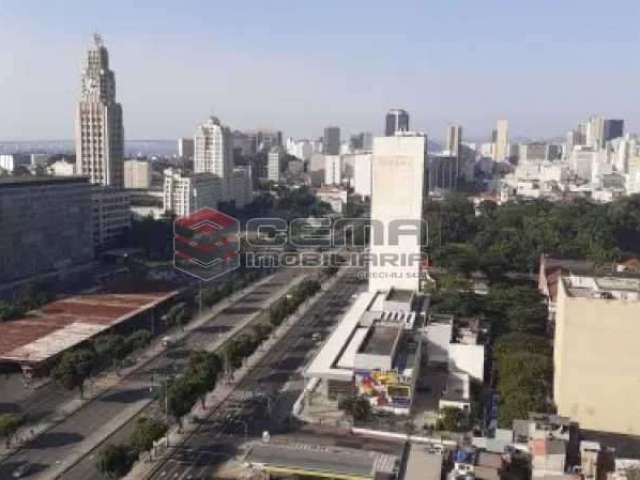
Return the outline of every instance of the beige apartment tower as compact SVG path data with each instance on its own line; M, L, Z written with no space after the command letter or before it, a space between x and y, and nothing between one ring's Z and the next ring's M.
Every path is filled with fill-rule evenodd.
M124 187L124 133L121 105L116 102L116 86L114 73L109 67L109 56L100 36L95 34L93 45L88 49L87 60L82 76L82 90L76 113L76 173L89 177L91 183L118 188Z
M640 336L640 278L576 276L571 275L559 279L558 288L554 350L554 400L560 415L567 416L578 422L583 429L622 434L640 435L640 356L638 352L638 340Z
M496 161L506 161L509 157L509 148L508 125L508 120L498 120L496 127L496 133L494 151Z

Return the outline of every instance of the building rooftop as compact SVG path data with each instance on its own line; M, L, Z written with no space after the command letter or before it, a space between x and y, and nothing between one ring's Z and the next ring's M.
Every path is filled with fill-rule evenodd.
M570 275L562 277L568 295L574 297L580 297L609 299L640 300L640 278L604 276L584 276Z
M255 443L249 450L245 459L248 463L261 466L271 473L282 475L306 475L335 478L345 480L363 480L374 479L378 475L392 475L396 472L398 460L397 456L376 452L342 447L301 444L289 444L285 445L277 444Z
M414 294L411 290L390 289L387 295L386 300L396 302L403 302L405 303L411 301Z
M392 354L397 341L403 329L397 327L381 326L374 326L369 329L369 333L365 338L357 352L359 353L377 355L390 355Z
M35 186L40 185L71 183L88 183L88 177L80 176L6 176L4 177L0 177L0 186L5 187L15 187L27 185L31 185Z
M174 296L177 292L158 291L149 293L133 294L116 294L112 293L77 295L50 303L38 310L29 312L25 317L11 321L0 323L0 361L30 365L39 364L157 305Z

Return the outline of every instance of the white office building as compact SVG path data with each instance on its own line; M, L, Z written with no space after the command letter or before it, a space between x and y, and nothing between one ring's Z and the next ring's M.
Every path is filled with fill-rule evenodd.
M417 291L420 285L421 229L416 227L413 234L398 235L398 240L393 238L393 226L399 222L421 222L423 201L426 187L427 143L426 135L407 132L386 137L375 137L374 144L372 166L372 189L371 212L372 222L377 221L383 225L382 242L378 241L373 231L371 237L371 262L369 272L369 291L389 290L394 287L402 290ZM405 231L411 228L405 227Z
M208 173L198 173L190 175L184 175L178 170L169 168L164 171L163 206L164 212L172 212L179 217L188 215L201 208L217 208L219 202L223 200L223 188L222 179L215 175Z
M309 160L314 152L314 145L308 139L295 140L290 137L286 141L286 150L288 154L297 158L301 160L305 161Z
M372 153L363 153L361 154L356 154L354 161L354 181L353 183L354 193L364 197L371 197L372 177L371 173L372 169Z
M275 146L271 148L268 154L267 163L267 176L268 180L273 182L278 183L282 180L282 176L284 168L284 152L280 146Z
M206 122L197 127L194 137L194 173L207 173L215 175L221 179L223 187L223 194L222 198L226 200L230 198L230 179L233 167L233 149L231 133L228 127L222 125L219 119L215 117L210 117Z
M325 185L339 185L342 183L343 167L343 160L341 155L324 155L325 167L324 169L325 173Z

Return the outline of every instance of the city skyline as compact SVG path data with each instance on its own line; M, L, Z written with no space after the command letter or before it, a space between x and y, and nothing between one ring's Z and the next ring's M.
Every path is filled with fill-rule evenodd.
M150 5L134 7L118 2L113 7L89 6L74 2L63 13L50 6L33 7L29 2L5 2L0 40L11 47L0 54L0 60L11 67L0 78L0 101L6 113L0 121L0 141L73 138L73 108L76 103L82 55L94 30L102 33L112 55L112 67L119 77L119 100L127 114L127 137L134 139L168 139L187 135L202 117L217 114L233 128L275 127L294 137L319 137L325 125L337 124L346 132L369 130L378 134L384 130L383 114L391 108L405 108L412 115L412 128L428 132L435 139L443 138L449 123L464 125L468 139L487 139L498 118L509 119L513 137L543 138L562 135L579 119L593 114L626 119L629 131L636 131L640 120L635 85L640 77L639 69L627 61L639 42L633 28L633 12L639 7L631 2L618 0L596 14L589 11L589 2L539 3L535 6L461 3L457 8L440 3L427 7L411 1L402 10L380 2L343 5L333 2L296 8L288 1L270 9L251 2L242 6L166 6L161 12ZM58 28L66 11L73 11L74 22L65 22L64 33ZM205 18L213 14L227 21L206 23ZM581 24L581 29L565 28L570 23ZM368 55L374 47L379 54Z

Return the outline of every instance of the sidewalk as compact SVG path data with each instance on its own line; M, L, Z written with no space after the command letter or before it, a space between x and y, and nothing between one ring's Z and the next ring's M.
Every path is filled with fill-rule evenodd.
M157 357L165 351L160 338L155 338L149 346L137 356L133 365L120 369L119 373L108 371L88 380L85 389L85 397L81 399L79 395L61 405L47 417L34 424L28 424L21 427L15 435L10 448L6 448L5 442L0 443L0 463L12 454L21 449L24 444L32 440L52 427L63 421L84 406L119 383ZM270 275L259 281L252 284L224 299L208 310L199 315L185 326L183 330L178 327L174 327L168 333L178 340L182 339L238 300L272 279L274 275Z
M174 425L169 432L169 446L174 447L179 446L193 434L202 420L207 418L229 398L237 387L248 374L276 344L306 313L325 292L333 287L348 269L344 268L338 271L336 275L322 284L321 289L314 296L307 300L274 331L244 363L242 367L235 371L232 383L221 382L216 385L215 389L207 394L205 402L206 408L204 409L199 401L184 419L182 432L178 432L178 426ZM161 467L172 451L166 448L166 437L158 441L153 462L148 462L148 454L143 455L144 460L137 460L130 472L122 479L127 480L143 480L149 478L157 469Z

